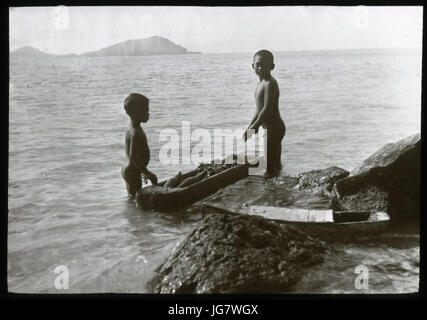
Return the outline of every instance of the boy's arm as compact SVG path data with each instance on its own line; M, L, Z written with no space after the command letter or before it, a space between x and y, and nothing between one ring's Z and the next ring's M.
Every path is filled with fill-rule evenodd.
M130 137L129 157L129 161L130 161L132 165L138 169L138 171L142 172L146 171L146 167L143 163L143 162L138 153L138 143L137 143L135 138L135 134L131 134Z
M253 123L257 120L258 116L258 112L257 109L248 127L249 128L251 127Z
M248 131L256 120L257 120L258 116L258 111L256 111L249 125L243 135L242 139L245 141L251 136L248 135ZM258 133L258 129L257 130L256 128L255 133Z
M265 85L264 90L264 105L256 120L249 128L249 129L253 129L257 131L259 127L263 124L268 114L272 112L273 104L273 98L275 93L275 89L273 83L269 82Z

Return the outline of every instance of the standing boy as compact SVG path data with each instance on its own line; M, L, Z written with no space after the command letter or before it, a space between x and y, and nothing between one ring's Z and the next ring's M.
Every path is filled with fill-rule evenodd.
M281 161L281 143L286 131L285 125L281 117L278 104L279 98L279 89L278 84L275 78L271 76L271 71L275 68L273 54L267 50L261 50L254 54L252 67L259 78L259 83L255 91L256 111L254 116L243 137L245 141L250 138L253 132L257 133L261 124L266 131L267 139L267 167L263 177L268 179L278 174L282 168Z
M126 133L126 153L128 161L122 168L122 175L125 181L129 197L134 197L137 191L141 188L142 184L141 174L151 181L153 185L157 185L157 176L146 168L150 159L150 151L147 143L147 139L145 134L141 127L142 122L147 122L149 118L149 101L145 96L136 93L132 93L124 100L124 108L130 119L130 126Z

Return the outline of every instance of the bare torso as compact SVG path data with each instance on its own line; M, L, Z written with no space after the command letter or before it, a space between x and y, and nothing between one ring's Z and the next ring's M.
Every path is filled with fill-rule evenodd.
M141 160L141 164L145 167L147 166L150 159L150 150L149 150L146 136L142 128L129 128L126 133L126 139L125 137L126 147L126 152L128 163L124 166L129 170L135 170L136 172L141 173L132 163L130 160L131 154L131 144L135 144L132 149L136 152L135 156Z
M126 183L127 190L130 197L134 197L139 189L142 187L142 181L141 174L144 174L145 178L150 179L153 184L157 184L157 177L146 169L150 158L150 153L147 142L146 136L141 127L133 127L131 126L126 133L125 142L125 149L128 161L122 168L122 175Z

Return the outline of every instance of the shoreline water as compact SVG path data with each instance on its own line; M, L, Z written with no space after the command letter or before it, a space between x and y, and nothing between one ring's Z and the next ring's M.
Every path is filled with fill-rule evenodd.
M128 120L122 109L123 98L131 92L140 91L151 98L151 119L145 128L153 156L149 167L163 178L185 169L178 166L161 166L155 157L159 151L158 136L162 128L178 128L182 121L190 120L198 127L212 130L217 127L242 128L248 124L254 108L253 96L256 80L250 68L251 54L201 55L172 57L148 57L128 59L68 59L10 66L10 115L8 249L8 282L10 291L59 293L54 287L55 267L64 263L70 267L70 292L137 292L146 290L137 282L148 277L149 268L162 260L164 248L182 240L198 218L183 214L176 216L136 210L127 203L125 186L120 175L120 168L124 161L124 135ZM283 142L284 175L294 175L300 172L337 165L350 171L382 145L420 131L421 62L416 55L391 53L352 55L283 55L278 53L275 73L281 89L281 108L288 130ZM407 258L403 249L389 265L399 265ZM411 260L414 253L408 249L407 254Z

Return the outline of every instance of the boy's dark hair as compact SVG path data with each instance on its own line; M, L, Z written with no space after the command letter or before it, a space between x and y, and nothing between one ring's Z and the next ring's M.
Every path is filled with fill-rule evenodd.
M270 51L263 49L264 50L259 50L259 51L255 53L253 58L255 59L256 56L267 57L265 58L269 59L272 64L274 63L274 59L273 55Z
M142 108L148 109L149 99L143 95L136 93L132 93L128 96L127 96L124 102L124 108L126 112L129 116L132 116Z

